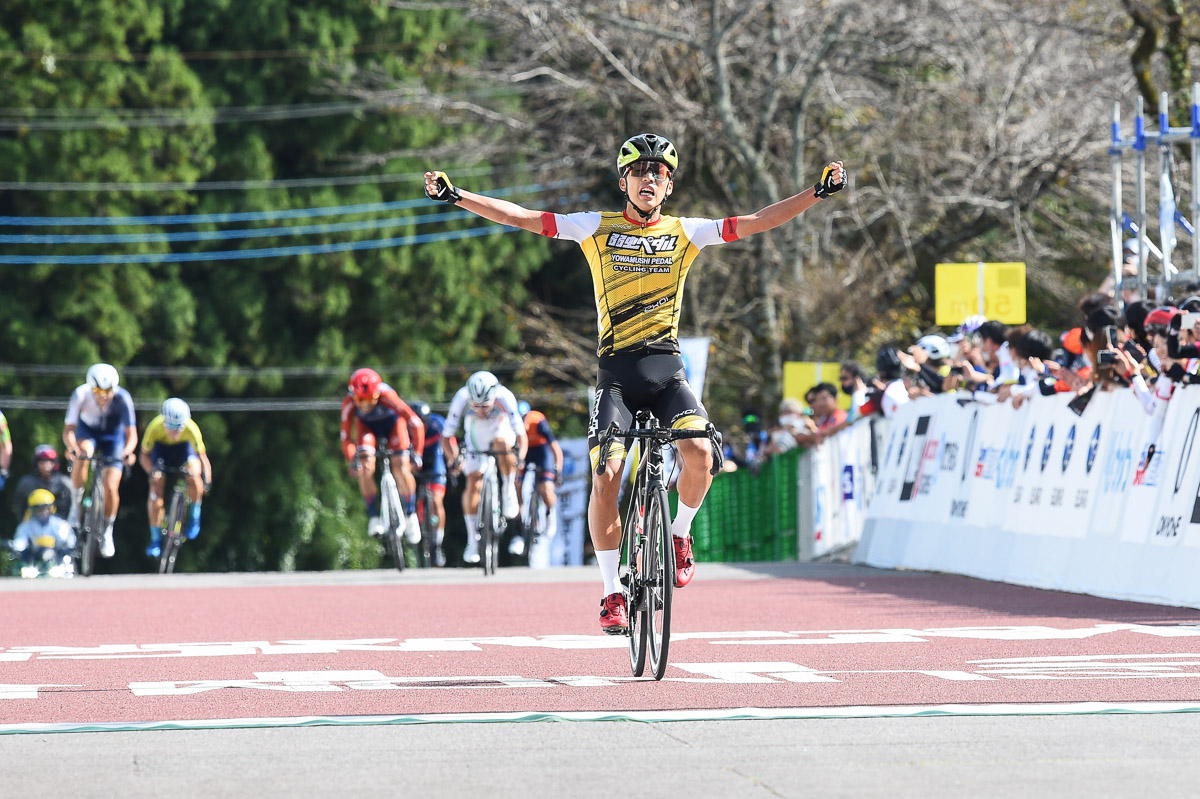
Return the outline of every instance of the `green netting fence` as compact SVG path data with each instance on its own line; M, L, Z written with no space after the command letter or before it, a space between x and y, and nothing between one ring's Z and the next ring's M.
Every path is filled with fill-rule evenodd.
M796 560L798 556L798 470L803 451L795 449L774 457L756 472L746 469L717 475L692 525L695 552L698 560L704 562L764 562ZM678 496L671 492L672 512Z

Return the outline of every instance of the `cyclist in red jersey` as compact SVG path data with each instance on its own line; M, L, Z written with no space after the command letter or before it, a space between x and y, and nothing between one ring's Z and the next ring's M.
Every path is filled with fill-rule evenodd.
M543 500L545 517L545 540L540 544L544 546L556 533L556 484L562 473L563 453L544 414L531 408L527 401L518 401L518 412L524 420L528 445L525 464L534 464L536 471L534 487ZM510 554L524 555L525 536L514 536L510 544ZM527 477L523 468L519 477ZM532 567L534 553L530 552ZM523 490L519 493L524 496Z
M420 542L420 530L415 504L416 486L413 467L420 469L424 438L424 425L420 418L374 370L363 367L352 374L342 406L340 440L350 475L358 479L368 515L368 533L375 538L383 533L384 525L379 513L378 490L374 477L376 442L383 441L388 449L400 453L391 458L392 473L395 477L406 517L406 537L410 544Z
M599 318L599 367L596 399L589 424L589 442L594 472L600 454L599 434L614 420L626 430L638 408L648 406L662 423L676 429L704 429L708 415L687 381L677 340L683 285L690 267L702 248L729 242L778 227L845 186L846 175L841 161L827 163L817 184L751 214L720 219L680 218L662 214L661 207L674 190L673 178L680 159L675 147L665 136L643 132L623 142L616 159L618 186L626 201L621 212L549 213L456 188L444 172L425 172L425 191L428 198L453 204L499 224L579 243L591 271ZM604 587L599 623L605 632L619 634L628 631L626 599L619 576L621 529L618 501L625 450L616 441L600 476L594 476L588 512L590 530ZM712 445L705 439L683 439L677 444L683 466L678 482L679 504L672 526L677 560L676 586L687 585L696 570L689 527L711 483Z

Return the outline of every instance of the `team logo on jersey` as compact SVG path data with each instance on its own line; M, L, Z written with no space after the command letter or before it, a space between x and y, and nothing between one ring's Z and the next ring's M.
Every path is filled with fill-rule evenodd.
M614 233L610 233L607 240L607 247L614 249L641 251L648 255L673 251L677 246L678 236L673 235L653 236L642 236Z

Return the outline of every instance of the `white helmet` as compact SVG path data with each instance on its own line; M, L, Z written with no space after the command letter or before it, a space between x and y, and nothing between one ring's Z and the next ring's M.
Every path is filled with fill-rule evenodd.
M181 429L191 417L190 408L186 402L179 398L172 397L165 400L162 406L161 411L165 425L170 428Z
M474 405L484 405L494 402L499 385L498 379L489 371L478 371L469 377L466 385L470 402Z
M949 344L944 337L937 335L926 335L917 341L916 346L926 351L931 359L936 360L940 360L949 357L951 353Z
M106 363L96 363L88 369L86 380L88 385L95 389L106 391L115 390L119 384L119 376L115 367Z

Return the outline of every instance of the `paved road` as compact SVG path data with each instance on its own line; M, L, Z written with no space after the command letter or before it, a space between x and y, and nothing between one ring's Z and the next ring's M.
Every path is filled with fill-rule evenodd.
M540 788L598 797L622 790L621 775L635 775L653 790L720 796L926 796L931 788L982 796L1010 794L1014 786L1035 797L1133 793L1153 773L1155 789L1181 795L1198 782L1188 745L1198 730L1200 714L1151 712L1200 708L1200 612L1008 586L946 575L884 571L838 564L704 568L697 582L679 594L671 664L664 682L630 680L624 641L596 634L597 580L592 570L541 572L509 570L488 581L473 572L124 576L61 583L0 581L0 732L0 759L19 764L15 794L77 793L82 782L97 795L239 795L252 792L293 797L401 788L426 796L456 796L473 788L513 797ZM499 722L498 718L585 719L600 717L651 721ZM49 730L119 729L51 735ZM332 726L292 726L317 720Z

